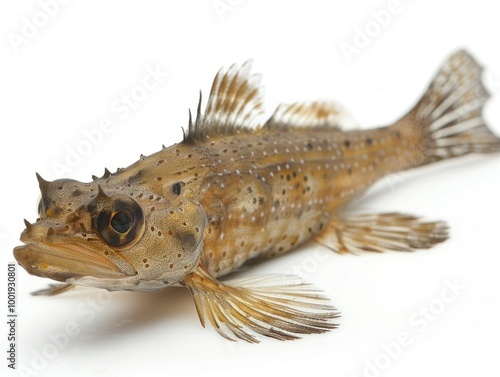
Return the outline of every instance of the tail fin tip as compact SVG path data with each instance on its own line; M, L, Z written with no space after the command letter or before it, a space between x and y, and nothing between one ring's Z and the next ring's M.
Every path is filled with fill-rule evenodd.
M482 114L483 107L489 95L481 80L482 68L470 54L464 50L459 50L450 56L438 72L425 94L415 107L410 114L413 120L424 133L423 137L427 142L426 153L430 162L472 153L488 153L500 151L500 139L491 132L485 123Z

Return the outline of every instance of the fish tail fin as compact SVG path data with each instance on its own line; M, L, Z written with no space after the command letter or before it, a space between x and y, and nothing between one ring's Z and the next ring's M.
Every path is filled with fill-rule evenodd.
M485 123L482 114L483 107L489 95L481 80L482 67L465 50L460 50L449 57L436 76L423 96L414 108L394 126L409 136L412 145L420 145L416 161L418 166L441 160L473 153L488 153L500 151L500 139L491 132Z

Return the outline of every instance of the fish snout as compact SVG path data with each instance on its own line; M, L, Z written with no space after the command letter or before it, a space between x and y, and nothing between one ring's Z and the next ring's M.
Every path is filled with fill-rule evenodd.
M23 243L49 241L56 237L61 235L65 233L69 230L69 226L56 222L40 220L34 223L30 223L27 219L24 220L25 226L25 230L23 230L21 234L20 239Z

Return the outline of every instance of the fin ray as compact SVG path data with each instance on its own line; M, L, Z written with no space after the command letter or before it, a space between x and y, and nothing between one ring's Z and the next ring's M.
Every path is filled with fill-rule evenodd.
M422 98L409 114L398 122L404 131L410 123L413 132L421 139L422 146L425 157L419 164L426 164L431 162L472 153L488 153L500 151L500 139L489 130L482 116L483 107L489 95L481 80L482 67L463 49L450 56L439 71Z
M33 296L52 296L60 294L76 287L75 285L71 284L50 284L47 288L36 291L31 293Z
M373 215L364 214L343 218L333 218L324 230L316 239L317 242L333 250L341 253L370 251L381 252L389 250L394 251L411 251L415 249L426 249L446 240L448 236L448 228L444 222L425 222L414 216L397 213L385 213Z
M281 130L296 127L322 127L336 129L351 129L357 127L357 123L344 107L337 103L329 101L315 101L311 102L301 102L279 105L270 119L266 122L266 126L270 129L276 129Z
M261 125L261 119L264 111L263 100L263 89L260 84L261 76L257 74L251 74L252 61L250 60L241 65L234 64L226 71L221 68L214 78L209 98L203 116L200 111L201 101L201 95L198 107L196 122L189 122L188 131L184 138L185 143L201 142L211 137L219 135L228 135L253 129Z
M220 282L211 277L202 267L199 267L185 279L184 283L192 293L202 325L208 320L219 334L232 340L240 339L252 342L258 342L257 335L263 335L281 340L296 339L305 334L325 332L338 327L330 321L338 317L338 313L315 288L296 277L279 277L275 276L232 280Z

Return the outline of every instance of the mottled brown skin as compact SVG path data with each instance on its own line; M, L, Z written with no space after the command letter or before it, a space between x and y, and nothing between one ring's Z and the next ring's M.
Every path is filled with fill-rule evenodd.
M139 168L137 163L131 166L130 170L109 174L88 184L65 179L48 182L39 179L42 195L40 217L35 224L26 223L26 229L20 237L26 245L15 248L14 253L19 263L33 274L64 282L74 281L83 282L91 280L84 284L111 289L154 290L177 283L197 265L206 218L202 208L187 197L181 198L173 192L171 185L163 191L163 185L157 180L161 171L166 183L170 177L168 173L164 173L159 159L155 159L154 166ZM118 212L119 208L128 209L138 222L125 234L117 236L113 243L105 242L102 232L98 231L97 222L102 212ZM164 150L165 155L170 154Z
M408 167L414 154L410 141L397 127L365 131L342 132L332 129L313 130L307 129L295 129L288 133L263 129L253 133L217 138L194 148L200 155L187 148L179 148L179 156L196 155L210 165L210 173L201 178L200 203L207 214L208 224L204 234L202 261L212 275L219 276L230 272L251 258L260 257L273 257L284 253L312 238L324 229L337 208L360 194L382 176ZM400 159L403 154L407 159Z
M272 279L257 288L248 280L223 284L216 277L230 273L252 258L279 256L313 238L335 251L364 250L374 251L428 248L447 239L447 226L441 222L422 222L417 217L395 213L368 215L351 218L341 216L339 209L346 203L359 196L380 178L388 174L471 153L500 152L500 140L488 129L480 114L488 95L480 80L481 68L465 51L459 51L449 58L422 98L411 111L392 126L368 130L340 130L345 115L338 105L322 101L281 105L263 126L256 120L263 110L258 76L250 75L250 65L234 66L216 75L204 115L198 106L196 124L190 121L183 141L147 157L143 156L133 165L85 183L64 179L48 182L38 176L42 195L39 218L34 224L27 222L20 239L25 244L14 249L15 258L29 273L67 283L116 290L152 291L176 284L184 285L191 291L202 323L207 320L225 337L256 341L251 332L282 339L295 339L301 334L326 332L337 326L329 321L338 315L316 291L301 282L281 283ZM65 289L56 288L47 293L58 293Z

